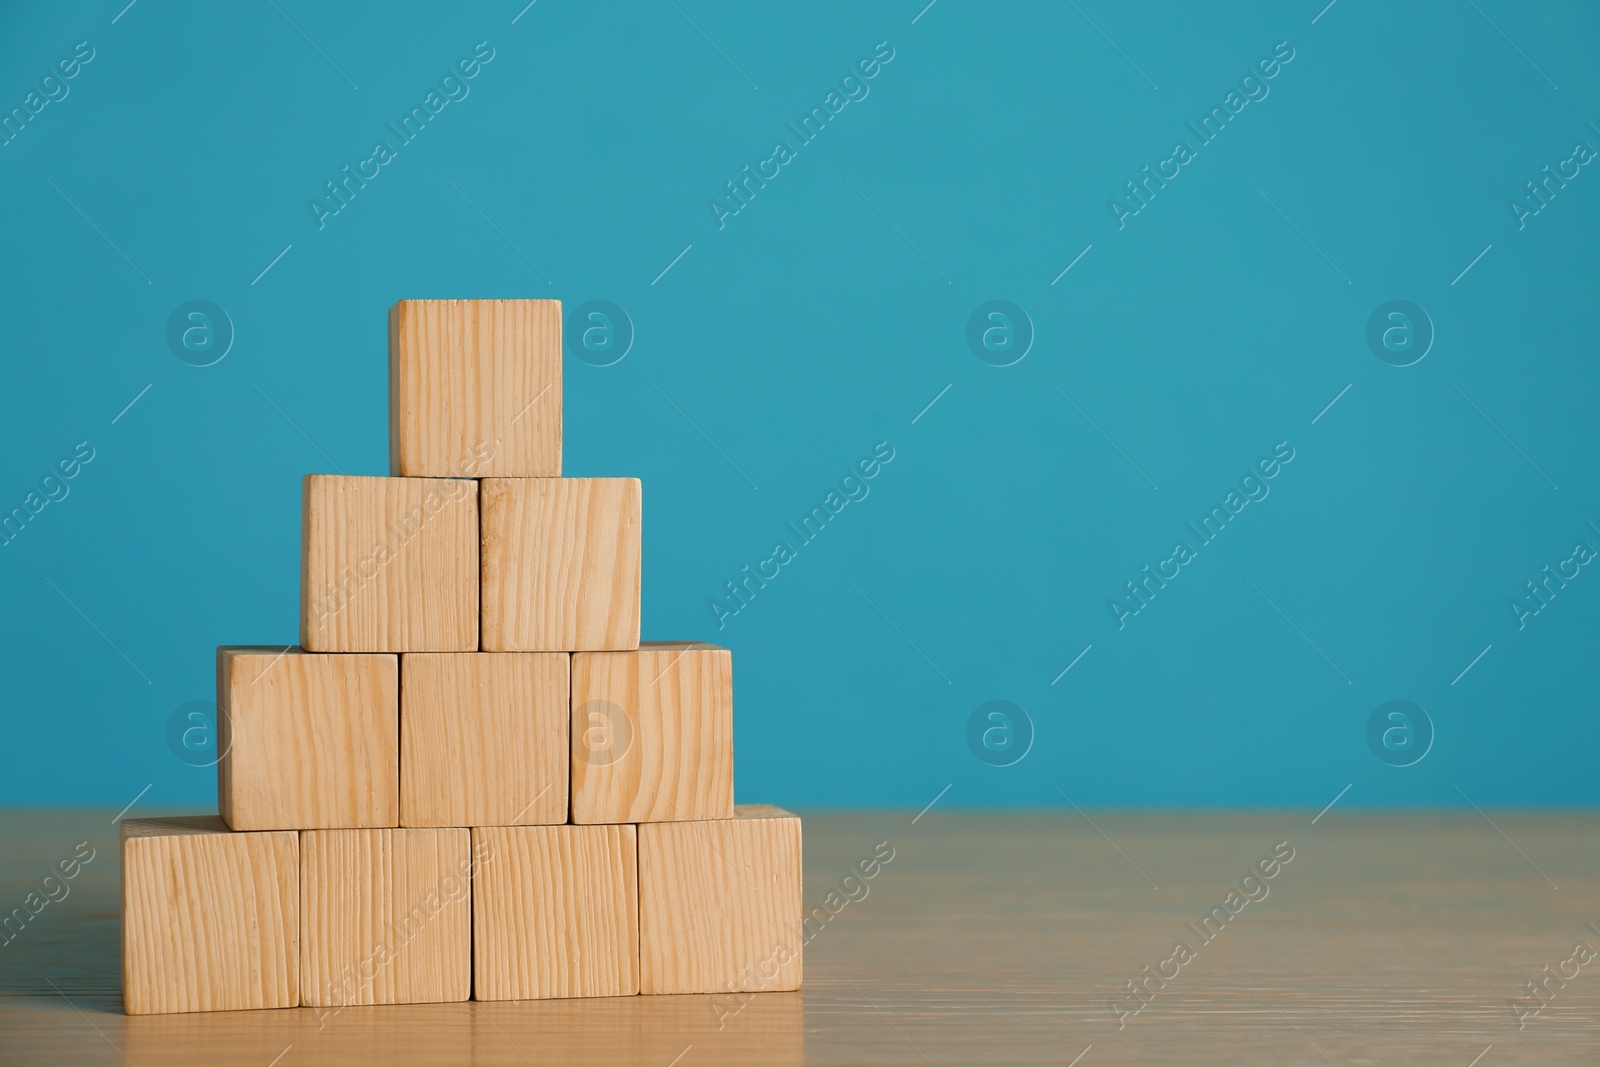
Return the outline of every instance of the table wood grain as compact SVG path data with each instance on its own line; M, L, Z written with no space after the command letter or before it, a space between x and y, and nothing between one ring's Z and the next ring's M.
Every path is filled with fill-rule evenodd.
M1313 812L1116 813L963 813L935 806L917 819L912 812L811 813L805 817L805 903L814 912L802 991L739 997L686 996L261 1011L127 1018L120 1011L116 830L107 811L9 811L0 824L0 910L55 896L0 948L0 1064L384 1064L618 1064L683 1067L711 1064L1118 1064L1425 1065L1600 1064L1600 959L1577 965L1576 944L1600 950L1600 814L1561 812L1386 813L1333 809L1313 824ZM56 866L87 841L95 857L64 882ZM1532 999L1525 985L1544 979L1545 997Z

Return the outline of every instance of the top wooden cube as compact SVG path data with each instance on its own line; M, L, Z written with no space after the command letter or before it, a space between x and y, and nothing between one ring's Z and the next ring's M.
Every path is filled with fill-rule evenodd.
M560 477L561 471L562 423L562 378L561 303L556 300L401 300L389 310L391 475L418 477Z

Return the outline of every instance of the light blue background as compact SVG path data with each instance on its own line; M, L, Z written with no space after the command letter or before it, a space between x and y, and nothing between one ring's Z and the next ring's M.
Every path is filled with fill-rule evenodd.
M818 3L777 9L702 1L385 5L110 3L7 6L0 41L0 103L10 109L80 40L97 56L0 156L5 215L0 505L15 507L56 460L87 439L96 457L0 556L5 688L0 803L80 803L210 807L215 771L186 766L167 748L166 720L183 701L212 698L214 646L295 640L301 476L307 472L387 473L386 308L401 296L607 298L628 309L638 334L631 354L609 369L566 358L566 473L645 480L644 636L714 640L736 650L738 798L809 807L941 805L1322 806L1349 784L1341 805L1588 805L1596 801L1599 578L1586 569L1520 632L1507 602L1581 538L1600 548L1593 303L1600 178L1587 168L1519 231L1506 202L1581 139L1600 147L1599 16L1588 4L1474 2L1173 4ZM1106 603L1284 439L1297 457L1201 556L1120 632ZM796 561L719 631L707 603L881 440L896 457ZM718 230L706 203L883 40L896 58L748 207ZM323 230L306 205L481 40L496 58ZM1285 39L1296 58L1121 232L1107 202ZM171 310L195 297L219 302L238 329L231 354L208 369L180 363L163 340ZM1367 315L1394 297L1424 306L1438 333L1427 359L1395 369L1366 348ZM967 315L995 297L1024 306L1038 338L1020 364L996 369L966 348ZM1388 767L1366 747L1367 716L1395 697L1427 709L1438 740L1415 767ZM1021 763L992 768L967 749L967 716L991 698L1025 707L1037 737Z

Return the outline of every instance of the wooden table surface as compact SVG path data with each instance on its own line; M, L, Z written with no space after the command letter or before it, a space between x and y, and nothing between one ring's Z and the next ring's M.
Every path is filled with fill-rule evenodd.
M0 914L21 905L52 867L88 840L96 856L0 953L0 1064L384 1064L618 1064L683 1067L711 1064L1246 1064L1547 1065L1600 1063L1600 960L1573 953L1579 942L1600 952L1600 815L1585 813L1375 813L1333 809L1313 824L1313 813L960 813L935 807L914 822L912 812L820 813L805 817L805 902L837 909L806 948L804 991L734 1001L695 996L351 1008L324 1019L311 1009L128 1018L121 1015L116 836L107 811L10 811L0 827ZM1281 842L1294 856L1244 887L1260 900L1224 899ZM882 841L895 855L870 882L844 879ZM1208 943L1196 931L1214 904L1230 917ZM1535 1001L1524 987L1543 977L1548 993ZM1149 973L1151 977L1137 999L1127 985Z

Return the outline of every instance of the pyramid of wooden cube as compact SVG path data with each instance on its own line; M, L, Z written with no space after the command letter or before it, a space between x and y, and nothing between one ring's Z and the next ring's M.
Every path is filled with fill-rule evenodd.
M309 474L303 481L300 646L218 648L218 816L123 822L124 1009L130 1014L308 1006L326 1016L346 1006L795 990L801 982L801 821L772 806L734 807L732 652L698 642L640 642L642 491L637 478L562 478L561 303L550 300L402 300L390 310L390 477Z

